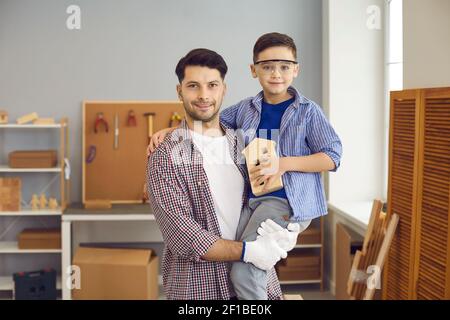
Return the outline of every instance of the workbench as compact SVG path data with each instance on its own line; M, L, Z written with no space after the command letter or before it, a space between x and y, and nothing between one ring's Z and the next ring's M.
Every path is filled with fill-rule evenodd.
M72 231L73 223L80 222L105 221L121 222L126 221L142 221L155 222L155 218L152 212L149 204L115 205L113 205L111 209L103 210L84 210L81 204L77 204L70 207L66 210L62 216L61 222L62 228L62 300L71 300L71 273L72 251Z

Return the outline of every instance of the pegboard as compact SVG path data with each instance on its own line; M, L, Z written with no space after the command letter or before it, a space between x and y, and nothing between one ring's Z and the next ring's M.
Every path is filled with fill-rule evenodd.
M156 113L153 117L153 133L165 128L169 127L171 116L175 111L184 118L184 109L182 103L177 101L112 102L98 101L85 101L82 106L83 112L83 143L82 150L83 186L82 195L83 203L90 200L109 200L113 203L137 203L142 202L143 188L145 181L146 150L148 143L148 121L144 114L149 112ZM96 134L95 127L97 115L101 112L108 126L108 133L103 123L99 122ZM115 117L117 113L119 133L118 138L118 148L114 149L115 131ZM136 126L128 126L129 110L134 110ZM95 147L95 158L92 151Z

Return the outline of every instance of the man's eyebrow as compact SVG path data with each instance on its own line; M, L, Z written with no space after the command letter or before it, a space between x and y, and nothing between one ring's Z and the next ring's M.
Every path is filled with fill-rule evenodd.
M185 84L187 85L192 84L200 84L198 82L194 81L189 81Z
M212 83L220 83L219 80L212 80L214 81L209 81L210 85Z

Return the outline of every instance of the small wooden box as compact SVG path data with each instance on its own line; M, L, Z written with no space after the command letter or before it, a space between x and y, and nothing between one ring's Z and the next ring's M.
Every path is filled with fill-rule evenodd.
M321 238L320 229L318 228L311 227L299 234L297 241L297 244L320 244L321 242Z
M61 249L61 233L60 229L24 229L18 236L18 245L19 249Z
M0 211L21 211L21 202L20 204L21 196L21 178L0 178Z
M276 142L265 139L257 138L252 140L249 144L242 152L246 159L247 169L250 177L250 171L255 167L259 165L261 160L265 155L269 155L271 158L275 159L278 157L276 151ZM253 194L258 197L269 193L277 191L283 188L283 183L281 176L270 185L266 191L262 191L265 186L264 183L258 186L254 186L253 181L250 181Z
M57 163L57 150L42 150L40 151L14 151L9 154L9 167L14 168L51 168L56 167Z

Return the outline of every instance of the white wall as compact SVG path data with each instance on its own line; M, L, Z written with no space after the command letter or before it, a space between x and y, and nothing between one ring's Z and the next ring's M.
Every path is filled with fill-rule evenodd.
M403 3L404 55L404 89L438 87L450 87L450 0L405 0Z
M381 196L383 191L383 160L385 156L384 145L384 105L385 101L384 94L384 0L323 0L324 53L323 94L324 107L328 112L330 121L340 136L343 144L343 155L338 172L328 174L328 197L330 202L337 206L341 203L368 201ZM335 225L338 220L332 211L326 219L325 250L325 274L329 276L330 286L333 291L334 281ZM367 21L370 17L366 10L372 5L377 5L381 13L381 29L370 30L367 26Z
M324 87L328 91L323 93L324 104L329 111L329 119L342 139L343 145L343 156L341 166L337 173L330 174L329 181L329 201L354 201L369 200L381 195L382 191L383 130L384 112L384 30L371 30L365 25L369 16L366 11L369 6L375 4L384 12L384 0L341 0L328 2L328 51L327 55L328 75L324 82Z

